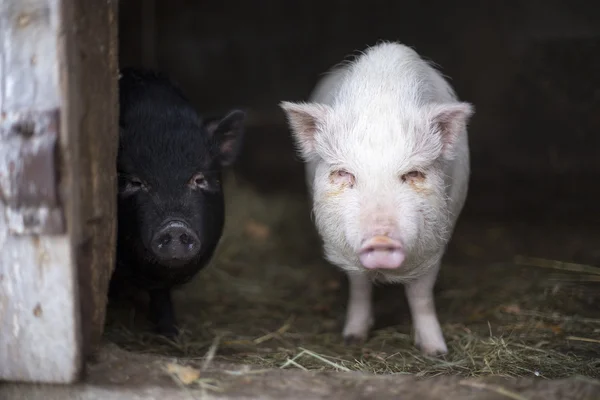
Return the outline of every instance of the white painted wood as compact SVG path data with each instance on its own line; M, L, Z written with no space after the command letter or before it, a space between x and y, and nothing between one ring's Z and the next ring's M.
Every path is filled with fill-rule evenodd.
M67 173L60 186L68 228L67 233L52 236L46 235L15 236L8 233L7 216L18 211L3 204L0 192L0 379L57 383L68 383L77 379L82 369L81 348L75 252L69 232L73 232L73 226L78 224L75 211L69 201L71 184ZM57 0L0 0L0 111L3 115L31 111L45 111L62 108L63 99L60 76L62 2ZM69 144L64 126L60 133L62 169L71 170L74 162L69 156Z

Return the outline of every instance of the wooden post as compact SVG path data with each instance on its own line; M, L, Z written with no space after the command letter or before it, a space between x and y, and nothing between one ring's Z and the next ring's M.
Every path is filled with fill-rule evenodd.
M93 351L100 338L104 321L107 285L114 262L115 220L115 166L117 142L117 54L116 47L117 1L89 2L82 0L1 0L0 5L0 379L55 383L75 382L81 375L86 355Z

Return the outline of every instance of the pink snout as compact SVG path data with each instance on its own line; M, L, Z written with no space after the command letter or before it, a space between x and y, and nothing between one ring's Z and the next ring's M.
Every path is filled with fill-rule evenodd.
M359 259L365 269L396 269L400 267L405 259L405 255L400 242L385 236L375 236L365 241L359 252Z

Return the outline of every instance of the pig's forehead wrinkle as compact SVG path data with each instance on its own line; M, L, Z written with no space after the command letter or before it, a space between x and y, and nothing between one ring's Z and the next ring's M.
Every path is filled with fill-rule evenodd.
M383 141L388 142L402 139L411 136L419 135L427 125L427 121L423 116L422 108L408 105L401 107L388 101L377 99L370 102L368 107L357 106L353 103L334 109L334 113L328 122L329 130L333 136L341 136L341 139L351 141Z
M360 154L346 160L345 164L355 173L365 176L394 176L405 173L416 169L418 170L425 169L432 164L431 160L425 159L418 155L408 154L400 152L393 154L390 151L390 154L373 153L369 154Z
M380 168L384 166L401 170L409 165L422 166L429 164L439 157L442 146L441 141L422 124L409 118L404 120L393 118L383 121L373 119L370 124L368 118L362 118L360 122L338 124L318 138L318 143L323 157L329 164L352 164L356 168L367 168L371 165L375 168Z
M441 146L418 147L413 144L412 146L400 145L378 146L351 147L338 151L331 151L325 152L323 157L328 164L337 166L350 168L353 172L362 173L367 175L378 174L383 171L386 174L393 174L404 173L414 169L425 169L432 165L438 157L441 151Z
M129 169L131 173L144 174L147 178L154 177L158 179L173 179L177 180L188 179L196 172L209 172L217 169L215 164L216 160L210 148L204 143L191 143L184 141L160 141L154 142L142 139L138 142L133 142L121 151L121 165Z
M190 151L183 152L171 153L147 154L147 157L139 158L136 160L140 167L152 171L152 175L158 177L171 177L174 179L188 179L194 174L200 172L208 172L214 168L212 159L208 157L202 157L201 154Z
M132 123L123 125L124 130L120 140L127 153L147 152L159 156L163 154L170 156L174 153L180 152L189 154L213 150L216 146L206 130L200 125L199 120L183 116L179 117L159 118L147 114L143 114L131 119Z
M128 158L133 163L150 168L154 164L158 170L167 167L172 167L178 169L192 168L196 169L200 168L205 169L210 168L214 158L207 149L204 149L200 146L193 146L191 143L188 148L185 143L180 143L176 145L172 144L163 146L150 146L140 143L129 151L123 149L124 157Z

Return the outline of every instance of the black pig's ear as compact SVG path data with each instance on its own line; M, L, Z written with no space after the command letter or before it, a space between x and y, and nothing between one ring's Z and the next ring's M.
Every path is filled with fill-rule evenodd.
M206 125L208 132L215 140L218 146L219 152L219 158L221 165L225 167L231 165L236 159L241 148L244 131L245 112L238 110L234 110L220 120L209 121Z

